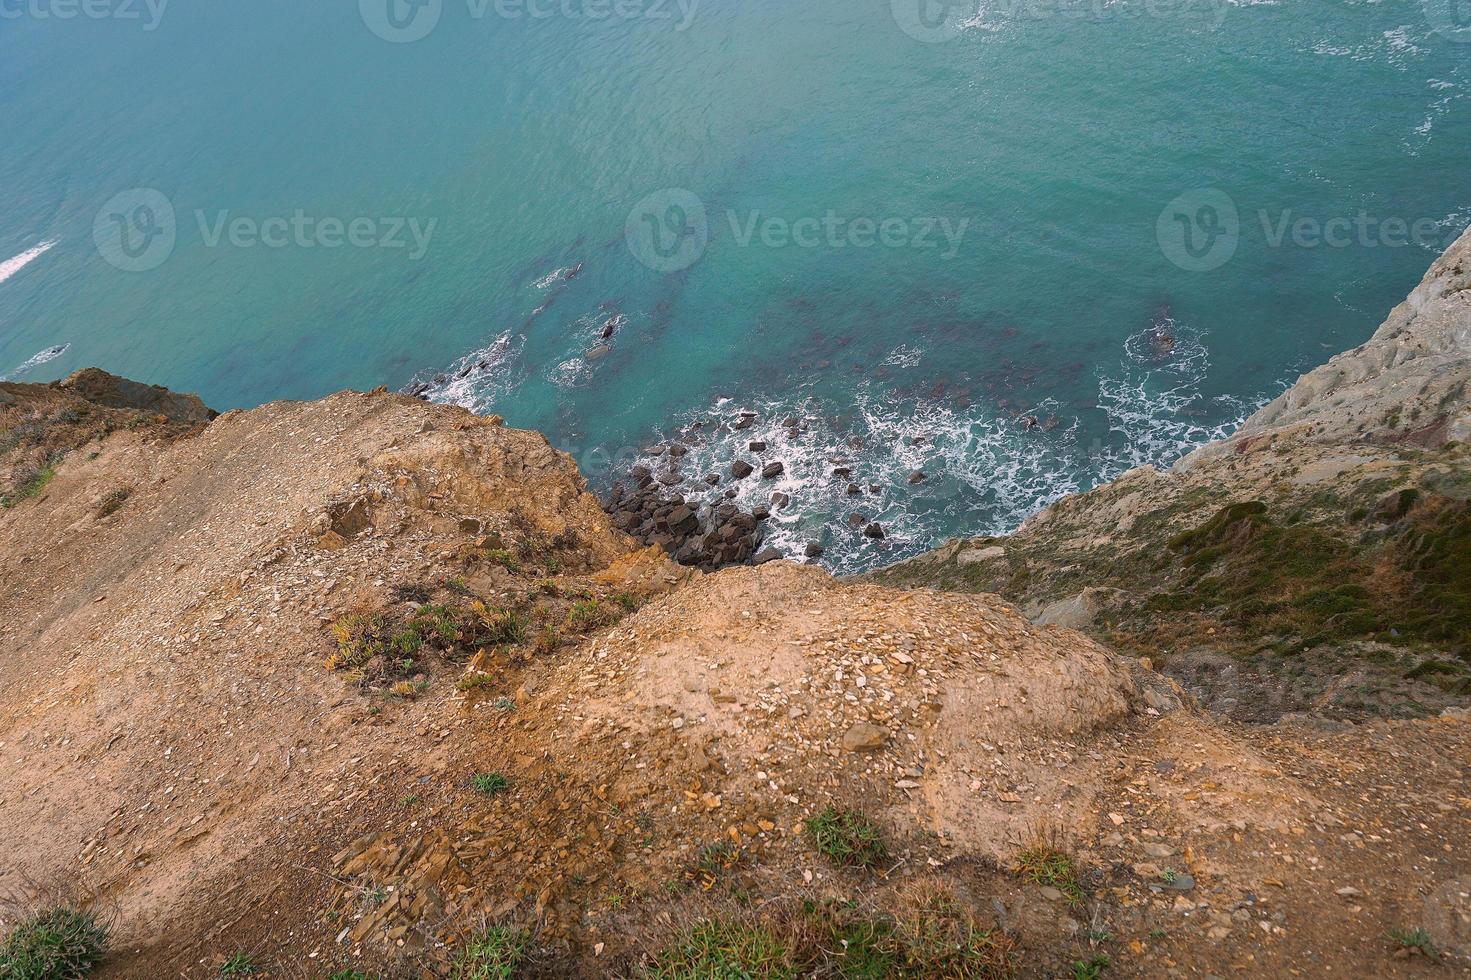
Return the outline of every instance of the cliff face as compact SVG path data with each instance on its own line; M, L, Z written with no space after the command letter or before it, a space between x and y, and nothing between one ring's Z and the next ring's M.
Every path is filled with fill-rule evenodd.
M1406 444L1433 449L1452 443L1466 443L1471 433L1471 266L1471 233L1465 234L1434 262L1419 286L1388 317L1369 341L1301 377L1290 389L1252 416L1232 438L1195 451L1175 468L1186 469L1242 449L1243 443L1264 437L1325 446Z
M1343 719L1428 715L1467 701L1471 686L1471 451L1464 440L1471 427L1471 238L1468 233L1449 250L1366 344L1309 373L1229 438L1193 452L1167 472L1140 468L1097 490L1063 500L1033 517L1009 538L960 541L873 576L886 583L1000 593L1039 620L1086 628L1125 651L1146 656L1214 709L1242 719L1269 721L1291 712L1316 712Z
M1163 474L1147 469L1047 509L1009 538L959 542L859 583L781 562L703 574L616 530L571 463L540 436L399 395L352 393L216 416L193 399L90 372L51 387L0 384L0 831L10 846L0 882L20 910L64 899L107 911L115 923L111 976L212 975L235 952L282 975L447 974L514 960L519 975L1059 976L1109 958L1121 975L1367 972L1413 976L1430 961L1387 933L1420 929L1449 956L1471 951L1471 891L1462 843L1471 837L1466 671L1471 464L1462 446L1470 303L1461 240L1368 345L1311 374L1234 436Z

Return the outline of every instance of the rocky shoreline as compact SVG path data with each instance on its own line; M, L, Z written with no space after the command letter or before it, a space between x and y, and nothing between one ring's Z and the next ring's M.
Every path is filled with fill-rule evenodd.
M711 570L734 565L758 565L786 557L777 548L761 548L765 536L763 525L771 517L772 509L787 506L791 498L778 490L771 494L770 505L759 505L746 511L735 503L736 489L723 484L758 477L754 465L738 458L724 475L712 472L691 480L681 470L690 447L676 441L659 449L651 465L641 463L632 467L626 480L616 482L604 506L617 526L644 544L660 547L681 565ZM759 479L774 479L784 471L784 462L773 461L762 466Z
M613 486L603 505L618 527L646 545L659 546L680 564L710 571L729 566L756 565L775 560L814 560L823 557L831 544L825 531L818 540L785 541L786 551L768 545L767 525L777 515L794 510L793 475L803 487L809 461L791 462L783 447L800 452L811 421L791 414L763 427L759 412L744 408L729 415L693 420L665 442L645 447L638 461ZM882 498L885 488L874 482L859 484L854 463L846 452L825 453L820 476L855 503ZM855 510L845 518L849 531L873 545L889 537L882 521ZM711 434L750 434L743 448L725 447L714 455L698 452L711 444ZM924 482L929 476L916 469L904 477L910 487ZM848 450L863 449L867 441L861 437L848 437ZM917 445L928 437L918 435L909 437ZM751 489L770 485L769 491Z
M760 416L754 411L741 410L728 420L698 421L668 442L647 448L641 461L630 468L626 477L615 482L604 506L616 526L644 544L660 547L679 564L709 571L736 565L758 565L783 558L817 560L827 551L824 541L807 540L796 556L773 547L765 547L767 522L776 514L791 507L794 499L777 483L788 474L788 463L769 437L748 439L744 452L735 454L723 469L697 474L689 472L692 450L703 444L703 431L708 425L725 434L753 430ZM849 498L882 493L880 486L862 487L853 481L853 469L845 458L829 459L828 478L846 485ZM847 517L850 527L872 543L886 539L884 525L856 511ZM773 484L764 502L743 506L737 502L751 483ZM802 418L787 416L778 430L790 444L798 441L805 430ZM922 482L927 476L916 470L907 480L912 485Z

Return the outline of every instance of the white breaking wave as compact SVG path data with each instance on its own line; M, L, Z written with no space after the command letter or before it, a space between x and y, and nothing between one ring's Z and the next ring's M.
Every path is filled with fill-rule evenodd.
M0 381L12 380L20 377L37 367L61 356L69 350L69 343L49 348L38 353L21 364L8 374L0 376Z
M524 337L515 336L507 329L486 347L460 358L445 371L425 380L410 384L404 390L439 403L459 405L478 414L488 414L497 399L519 383L521 371L517 358L524 344Z
M1050 399L1015 417L979 403L963 409L928 400L896 401L886 387L866 382L853 392L851 406L838 406L814 396L767 400L721 400L705 411L688 413L670 433L690 448L679 468L686 482L672 489L695 501L718 503L728 499L742 507L772 506L764 544L799 558L810 541L824 546L823 563L841 573L859 572L937 546L948 535L1008 534L1030 515L1062 497L1089 489L1137 465L1164 466L1202 444L1226 436L1267 399L1205 398L1198 393L1210 366L1201 334L1169 322L1170 345L1166 351L1159 344L1158 324L1127 340L1119 366L1100 373L1097 403L1107 425L1107 438L1086 439L1083 421ZM739 457L753 464L758 472L739 481L730 479L730 464ZM881 524L887 537L881 542L867 541L862 530L872 520ZM760 478L762 464L780 460L785 470L771 481ZM712 472L722 479L713 489L701 480ZM765 451L750 451L750 442L766 443ZM657 471L666 460L649 459Z
M1148 351L1156 326L1129 337L1125 345L1126 358L1112 375L1100 375L1098 405L1109 421L1109 432L1119 437L1120 443L1101 455L1097 483L1105 482L1136 466L1168 464L1201 445L1227 437L1268 398L1249 400L1223 395L1207 401L1198 392L1209 371L1208 351L1201 333L1168 320L1173 346L1165 360L1156 364ZM1210 423L1204 419L1225 419Z
M42 243L5 261L0 263L0 283L4 282L19 272L57 244L56 239Z

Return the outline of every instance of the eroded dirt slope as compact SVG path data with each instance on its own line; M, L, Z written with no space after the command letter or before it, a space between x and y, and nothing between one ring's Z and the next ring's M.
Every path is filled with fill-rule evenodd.
M1422 975L1463 968L1470 916L1464 842L1471 839L1468 722L1460 715L1349 726L1312 716L1263 728L1211 717L1152 666L1064 626L1036 624L997 596L848 582L783 562L706 574L678 566L615 530L571 463L537 435L398 395L353 393L188 421L89 402L73 388L6 385L0 424L52 470L0 512L0 784L0 892L80 894L116 921L109 976L211 976L237 952L274 975L321 977L346 966L383 976L451 975L470 935L490 923L524 930L526 975L636 976L681 954L700 921L774 945L753 975L1061 976L1106 957L1115 976ZM1424 927L1444 958L1436 962L1387 937ZM834 814L852 815L848 831L824 837Z

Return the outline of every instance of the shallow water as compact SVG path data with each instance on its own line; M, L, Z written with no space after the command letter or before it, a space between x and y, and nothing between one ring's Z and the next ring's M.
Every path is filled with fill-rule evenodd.
M0 372L43 381L90 364L201 394L216 409L386 384L430 383L432 393L546 432L601 485L644 448L705 420L688 472L722 469L760 431L788 466L783 480L742 487L748 503L783 489L796 499L771 532L786 547L824 539L829 563L846 570L899 557L957 534L1006 530L1045 501L1215 437L1304 369L1362 341L1471 217L1471 38L1446 2L1035 2L947 7L839 0L627 4L601 19L596 3L433 2L413 17L403 0L351 3L101 4L102 17L55 18L47 0L30 0L0 24ZM890 539L867 545L848 524L851 512L884 522ZM746 409L760 412L753 430L715 431ZM830 471L843 465L864 490L856 499ZM806 420L795 444L780 423L793 414Z

